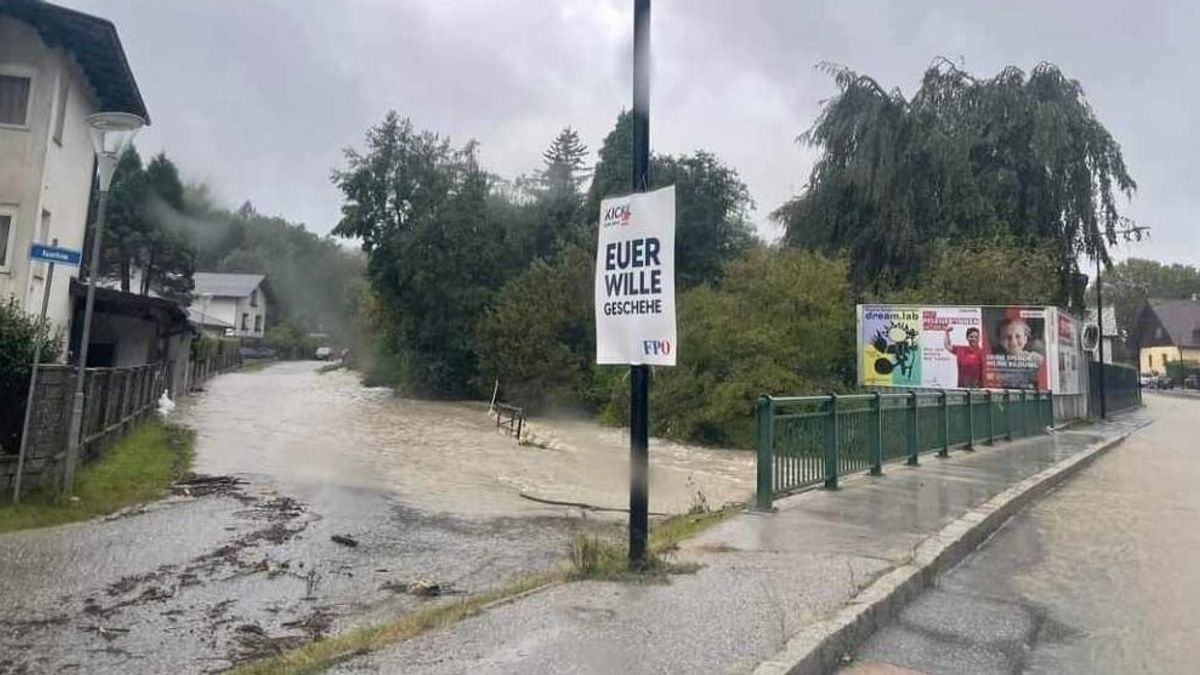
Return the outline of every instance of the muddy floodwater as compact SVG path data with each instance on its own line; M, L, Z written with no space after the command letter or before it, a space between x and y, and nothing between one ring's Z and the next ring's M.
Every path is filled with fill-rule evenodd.
M473 516L512 516L545 513L546 507L521 496L618 508L628 505L628 431L577 420L535 420L530 423L530 436L538 445L518 445L510 435L498 432L484 405L422 401L397 397L389 389L361 387L357 374L342 370L320 374L313 363L283 363L255 373L237 373L215 379L205 394L184 402L177 418L199 431L196 471L215 474L244 473L269 475L279 481L389 490L416 508ZM707 449L651 440L651 510L661 512L684 512L701 497L712 506L749 499L754 482L753 453Z
M360 385L354 372L317 373L318 363L280 363L257 372L228 373L209 381L204 392L181 400L172 418L197 430L195 477L176 487L171 498L97 521L0 535L0 673L84 672L91 673L213 672L367 622L409 611L432 599L409 590L437 585L441 594L472 594L562 562L573 531L612 528L625 514L548 505L545 501L582 503L606 509L627 505L627 433L585 421L533 421L527 446L497 430L484 405L412 401ZM752 487L753 459L750 453L703 449L652 441L651 510L667 513L746 499Z

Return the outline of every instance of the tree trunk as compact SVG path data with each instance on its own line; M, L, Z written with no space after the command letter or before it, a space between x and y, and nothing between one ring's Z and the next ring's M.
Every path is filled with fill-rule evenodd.
M128 293L130 290L130 286L131 266L130 257L126 251L122 248L121 252L120 271L120 275L121 291Z
M140 292L143 296L148 295L151 285L152 276L154 268L155 248L152 247L149 251L145 269L144 268Z

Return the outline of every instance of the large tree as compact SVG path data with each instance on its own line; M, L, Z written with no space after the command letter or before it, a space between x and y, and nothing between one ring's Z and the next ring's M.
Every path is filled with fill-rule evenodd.
M473 141L458 149L435 133L416 130L411 122L391 111L382 123L367 132L365 152L346 151L346 169L334 171L334 180L345 196L341 219L333 234L360 239L368 257L368 276L386 308L391 351L397 356L400 386L416 393L438 396L460 396L470 393L477 384L477 360L473 347L475 327L503 279L501 255L505 233L488 217L492 179L479 167Z
M111 184L101 259L101 275L119 282L121 290L145 295L153 292L165 297L186 301L193 286L192 277L195 269L194 254L186 233L177 226L185 192L176 167L162 152L144 166L136 148L130 148L121 156ZM140 285L134 289L132 281L140 275Z
M1130 196L1136 186L1126 169L1119 145L1095 116L1078 82L1065 76L1053 64L1041 63L1028 74L1012 66L989 78L978 79L941 58L926 71L921 86L911 99L847 68L827 66L840 92L826 103L814 125L799 140L822 150L803 193L772 214L786 227L785 241L792 245L850 254L852 278L860 291L908 286L929 259L930 245L938 240L966 240L1003 234L1030 248L1048 247L1055 255L1059 303L1080 301L1078 261L1082 255L1108 261L1107 245L1115 243L1120 219L1117 196Z
M579 230L585 229L584 196L581 189L591 175L585 164L587 149L580 139L578 133L570 127L565 127L555 138L543 154L543 167L535 176L533 188L534 198L532 237L532 252L535 257L549 259L568 242L579 239Z
M735 170L727 166L713 153L701 150L688 155L651 155L649 174L650 189L671 185L676 185L676 275L680 289L719 280L725 265L749 249L755 239L748 215L753 206L748 190ZM631 192L632 114L624 110L602 144L588 195L586 212L592 224L599 216L599 203L604 197Z

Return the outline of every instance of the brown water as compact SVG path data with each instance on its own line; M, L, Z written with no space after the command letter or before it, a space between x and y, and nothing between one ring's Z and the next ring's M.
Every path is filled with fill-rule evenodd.
M622 508L628 501L628 432L581 421L536 420L531 425L534 436L550 448L518 445L513 438L497 431L484 405L420 401L396 397L389 389L361 387L356 374L345 370L318 375L315 362L277 364L259 372L225 374L209 382L206 393L184 400L176 416L198 430L196 470L207 473L254 473L285 481L392 490L407 503L424 509L468 515L527 515L547 512L545 506L520 497L522 493L540 498ZM709 449L651 440L651 511L683 512L702 495L711 506L748 499L753 489L754 467L752 453Z

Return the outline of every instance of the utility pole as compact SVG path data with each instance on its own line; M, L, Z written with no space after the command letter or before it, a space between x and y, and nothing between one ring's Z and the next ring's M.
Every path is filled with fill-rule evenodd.
M1104 308L1102 300L1102 254L1098 250L1095 257L1096 267L1097 320L1098 338L1099 407L1101 419L1107 419L1106 383L1104 337ZM1111 231L1114 236L1113 243L1117 234L1127 242L1132 240L1141 241L1143 235L1148 236L1150 226L1139 226L1126 219L1122 219L1123 227ZM1135 359L1140 361L1140 354L1136 354Z
M648 533L648 421L649 365L632 365L630 372L631 399L630 420L631 472L629 536L629 557L631 568L639 569L645 562ZM634 192L644 192L648 189L649 139L649 84L650 0L635 0L634 8L632 188Z
M1096 259L1097 319L1098 330L1099 382L1099 406L1101 419L1107 419L1106 383L1104 339L1104 324L1102 294L1101 259L1099 254Z
M75 378L75 391L73 395L63 482L63 494L71 497L75 469L81 452L87 358L95 299L95 291L100 271L100 254L110 187L120 157L129 146L133 137L147 122L137 115L123 112L99 112L88 116L89 133L95 149L99 197L96 222L92 240L87 291Z
M32 358L30 379L23 422L18 455L18 461L13 490L13 504L20 504L21 486L33 408L35 398L42 344L40 329L45 326L55 267L55 263L50 262L48 266L39 318L39 332L35 339L34 353ZM50 246L58 247L58 239L54 238Z

